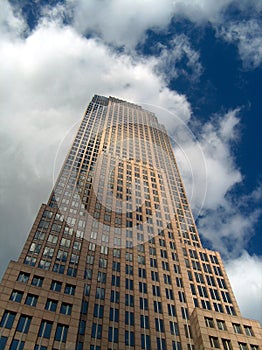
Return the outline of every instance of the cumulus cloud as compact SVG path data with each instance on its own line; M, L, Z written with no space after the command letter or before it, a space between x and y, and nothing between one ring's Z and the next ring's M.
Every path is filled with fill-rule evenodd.
M137 43L143 41L147 29L161 30L166 29L168 25L173 17L180 18L182 17L188 19L194 23L200 24L209 22L215 24L223 22L223 13L230 4L240 5L233 0L222 0L218 1L214 0L164 0L160 2L156 0L147 0L142 2L138 0L128 0L124 1L118 0L114 0L106 2L93 0L86 1L84 0L79 0L74 3L73 20L73 25L79 32L88 35L97 35L106 42L118 46L123 46L129 49L135 47ZM252 5L246 3L241 7L245 8ZM71 0L67 3L72 4Z
M239 55L243 63L243 67L247 69L252 69L256 68L261 65L262 61L262 25L261 21L254 19L246 21L238 22L231 22L225 25L218 31L218 35L222 36L225 40L231 43L235 43L238 48Z
M203 68L200 61L200 57L199 52L193 49L188 37L185 34L175 36L173 40L169 44L171 48L163 47L162 46L160 56L158 60L159 62L156 67L157 71L164 76L169 83L173 79L183 76L193 82L197 81L202 73ZM181 67L181 63L185 60L184 66Z
M262 256L250 255L245 251L243 251L242 255L239 257L226 262L225 266L235 295L238 301L241 312L243 316L248 318L255 319L259 320L262 325L262 312L261 314L262 306Z
M24 20L20 14L16 15L13 12L10 3L5 0L1 2L0 23L0 27L1 37L7 37L10 39L16 38L17 36L22 34L27 28L27 26Z
M191 204L195 209L215 209L225 202L225 195L235 184L241 181L241 172L236 168L230 147L231 143L236 139L237 135L236 127L239 122L239 118L237 117L238 109L237 109L220 116L214 116L212 120L202 126L198 125L198 132L194 142L192 142L192 137L180 137L180 142L182 147L175 149L176 157L178 162L181 167L182 175L185 180L186 188L189 193L195 193L194 200ZM192 181L192 170L198 183ZM201 153L196 151L197 147L201 149ZM203 196L205 196L205 200L203 205Z
M239 109L235 109L222 116L217 116L203 126L201 130L199 127L198 141L188 138L181 142L182 147L177 147L175 150L176 158L180 167L187 191L195 216L198 220L198 227L202 237L209 241L211 246L222 253L223 257L237 257L244 248L252 236L255 225L261 216L261 211L259 208L259 200L261 197L261 188L259 187L252 193L243 197L238 196L238 201L230 191L236 186L243 181L243 177L235 162L232 151L232 147L238 139ZM201 151L199 153L198 146Z

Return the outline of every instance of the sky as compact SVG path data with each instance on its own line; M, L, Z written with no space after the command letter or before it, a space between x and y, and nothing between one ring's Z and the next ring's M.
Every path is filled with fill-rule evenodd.
M261 227L262 168L260 152L262 148L261 133L262 90L262 0L142 0L66 0L62 1L24 0L2 0L0 16L0 177L0 221L1 225L0 264L0 275L2 275L10 259L17 259L41 203L46 203L54 182L54 170L57 166L57 153L63 158L69 145L65 138L79 123L87 105L94 94L110 95L139 104L156 113L160 121L167 127L196 220L203 244L208 248L218 250L221 254L243 316L262 321L262 244Z

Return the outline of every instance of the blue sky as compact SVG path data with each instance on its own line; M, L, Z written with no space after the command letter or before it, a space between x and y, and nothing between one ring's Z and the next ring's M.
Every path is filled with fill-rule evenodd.
M202 239L206 246L221 252L243 315L262 320L262 296L261 175L261 161L262 63L262 0L252 0L192 0L98 1L93 0L33 1L4 0L1 5L0 26L1 125L0 184L1 198L1 259L2 273L9 259L17 257L40 204L46 201L53 185L54 162L59 145L67 132L81 117L86 106L93 94L111 95L141 104L156 112L161 122L165 124L175 145L175 153L186 185ZM178 121L191 131L192 135L178 133ZM246 285L251 285L247 292Z

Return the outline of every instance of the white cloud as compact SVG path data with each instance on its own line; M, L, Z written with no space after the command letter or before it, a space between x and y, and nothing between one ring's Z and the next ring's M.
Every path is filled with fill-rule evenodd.
M189 39L186 35L182 34L174 37L170 44L171 48L162 47L159 59L158 58L157 70L160 74L164 74L167 81L170 81L171 79L183 76L190 80L192 82L197 81L202 73L203 68L200 62L200 56L198 52L192 48ZM176 65L183 60L185 60L185 64L186 68L180 68Z
M1 37L7 37L10 39L16 38L17 36L22 34L26 29L27 27L23 19L20 15L18 10L18 15L15 15L9 2L5 0L1 2L0 21L0 27Z
M227 113L223 116L218 116L203 126L202 131L198 125L199 132L198 136L199 144L192 138L183 136L180 140L180 147L175 149L176 158L178 162L191 204L194 209L195 218L198 218L198 228L203 237L209 241L213 248L220 251L224 257L237 257L244 248L254 233L254 228L260 217L262 212L258 207L259 200L261 197L261 188L259 187L252 193L248 195L240 197L236 200L234 196L230 194L232 188L242 182L243 178L241 172L237 167L232 152L232 147L238 139L238 127L239 119L238 114L241 110L237 109Z
M135 47L137 43L143 39L145 31L150 28L159 28L166 27L171 19L172 16L173 0L164 0L160 2L156 0L139 1L139 0L128 1L115 0L107 2L91 0L91 1L78 0L74 12L74 26L82 33L95 33L103 38L103 40L108 43L112 43L117 46Z
M241 173L236 167L232 156L230 147L231 143L236 137L236 133L235 128L239 121L237 117L238 109L226 113L224 116L217 116L213 118L211 122L206 123L202 128L198 125L198 132L197 136L198 142L192 142L192 138L180 137L182 148L175 150L177 160L181 168L182 175L185 180L186 187L188 193L194 193L194 200L191 204L199 210L201 207L206 210L211 209L213 210L225 202L224 198L227 192L237 183L241 181ZM192 182L192 171L188 164L192 167L194 175L195 182ZM196 147L196 144L201 149L200 153ZM205 197L204 208L203 205L203 195Z
M262 325L262 257L253 255L254 256L250 256L245 250L242 255L238 258L233 260L228 261L225 265L234 293L239 304L240 309L243 316L248 318L255 319L259 320Z
M157 0L146 0L141 2L140 0L128 0L124 1L118 0L104 1L88 0L90 1L81 0L75 1L74 16L74 26L81 33L98 35L106 42L118 46L124 46L128 48L134 48L138 42L143 41L147 29L162 30L167 28L170 22L173 17L190 19L193 23L201 24L209 22L215 24L223 22L223 14L228 5L232 4L239 5L235 0L171 0L164 0L160 2ZM246 2L240 6L244 11L248 7L254 7L258 5L251 5ZM72 4L71 0L68 3Z
M261 21L253 19L252 20L239 22L231 22L224 26L218 31L218 35L222 36L225 40L231 43L235 43L237 45L239 54L241 59L243 63L244 68L256 68L261 65L262 61L262 30Z

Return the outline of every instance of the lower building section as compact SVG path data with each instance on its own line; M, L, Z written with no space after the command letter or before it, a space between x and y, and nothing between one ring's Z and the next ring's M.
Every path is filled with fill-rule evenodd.
M232 350L236 349L245 350L257 350L262 348L262 336L260 323L257 321L244 318L206 310L195 308L190 317L190 321L193 341L196 350L207 350L217 348L217 349Z
M0 349L17 350L107 350L137 349L158 350L204 350L220 348L226 350L255 350L262 349L262 336L259 322L220 312L198 308L186 311L188 315L180 315L180 311L172 300L163 301L146 292L141 295L139 291L120 293L119 288L105 289L100 287L89 285L83 280L36 268L11 261L6 271L0 288L1 298L0 324L1 328L0 339Z

